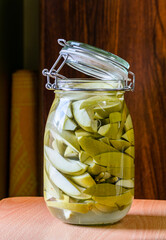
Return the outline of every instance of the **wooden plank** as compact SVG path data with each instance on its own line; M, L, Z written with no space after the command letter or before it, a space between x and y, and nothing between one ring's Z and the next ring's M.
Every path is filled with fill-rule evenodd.
M128 61L131 65L131 69L136 75L136 87L134 93L126 93L126 100L133 119L135 131L136 145L136 151L135 194L136 198L166 199L166 192L165 188L166 178L166 157L165 153L166 145L165 137L166 127L166 108L165 99L166 80L165 76L166 62L166 0L146 0L148 1L130 0L123 1L121 0L87 0L67 0L63 1L59 0L49 0L51 1L42 0L41 13L42 20L41 23L41 68L50 68L54 62L58 55L60 48L57 44L57 38L63 38L69 40L75 40L91 44L117 54ZM54 95L48 91L44 90L45 79L42 77L42 86L44 107L44 123ZM82 75L76 71L66 67L62 70L62 74L69 77L77 77Z
M133 204L127 216L122 220L120 222L113 225L99 226L93 226L89 227L85 226L80 226L65 224L51 215L48 210L42 197L20 197L18 198L8 198L0 201L0 239L14 240L12 239L21 240L39 240L50 239L71 240L75 239L82 240L98 240L96 239L105 240L115 239L117 240L121 239L126 240L134 239L138 240L147 239L156 240L154 239L162 240L166 239L166 201L158 200L134 200Z

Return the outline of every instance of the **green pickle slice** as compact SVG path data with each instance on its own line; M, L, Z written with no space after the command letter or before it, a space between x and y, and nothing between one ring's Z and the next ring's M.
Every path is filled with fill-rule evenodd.
M126 105L124 101L122 92L117 93L112 91L107 95L92 95L92 93L80 93L80 96L76 96L71 93L64 93L64 100L62 94L61 99L56 97L51 108L46 125L44 145L45 166L44 173L44 196L48 207L60 209L64 210L64 215L67 219L71 218L77 214L87 214L90 210L93 214L100 215L120 211L128 206L132 202L134 185L134 134L132 121ZM110 89L111 85L104 83Z

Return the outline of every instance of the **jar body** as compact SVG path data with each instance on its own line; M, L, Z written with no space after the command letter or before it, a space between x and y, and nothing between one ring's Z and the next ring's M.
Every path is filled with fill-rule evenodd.
M123 218L129 210L132 202L134 191L134 135L132 121L125 102L123 92L114 91L110 92L105 91L101 92L81 91L70 92L62 91L57 92L48 117L45 129L44 146L44 197L48 208L51 213L58 218L67 223L88 225L99 224L111 224L116 222Z

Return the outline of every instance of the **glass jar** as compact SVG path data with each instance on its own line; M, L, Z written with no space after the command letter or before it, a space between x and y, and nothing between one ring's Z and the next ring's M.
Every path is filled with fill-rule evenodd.
M47 78L46 88L55 90L55 97L49 113L45 129L44 144L44 198L48 208L51 213L64 222L72 224L81 224L86 225L115 223L124 217L130 209L132 203L134 192L134 134L132 120L124 99L124 91L134 89L134 79L128 79L128 70L122 69L123 74L118 74L120 71L116 64L110 71L101 58L99 58L100 66L96 69L96 63L93 56L102 53L105 57L106 52L99 50L88 45L84 45L80 47L80 43L72 42L72 46L68 46L71 42L63 42L64 46L59 56L64 58L62 65L65 63L84 72L88 72L90 76L98 75L98 79L94 78L86 79L67 79L58 73L61 66L55 71L55 63L49 72L46 68L43 73ZM78 54L73 56L71 49L75 43L81 48L81 55L84 49L84 58ZM93 62L89 60L89 48L91 47ZM50 76L56 80L52 85L50 82ZM103 76L103 65L105 74L103 78ZM65 51L65 56L61 55ZM109 71L109 76L105 73Z

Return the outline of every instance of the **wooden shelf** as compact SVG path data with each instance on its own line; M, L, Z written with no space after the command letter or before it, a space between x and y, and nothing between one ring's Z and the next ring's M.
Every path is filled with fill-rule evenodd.
M15 198L7 198L0 201L0 239L5 240L55 240L108 240L112 239L116 240L145 239L156 240L162 239L162 240L166 239L166 201L158 200L134 200L131 208L127 216L122 220L120 222L113 225L99 226L80 226L64 224L64 223L50 215L48 211L43 198L41 197L19 197Z

